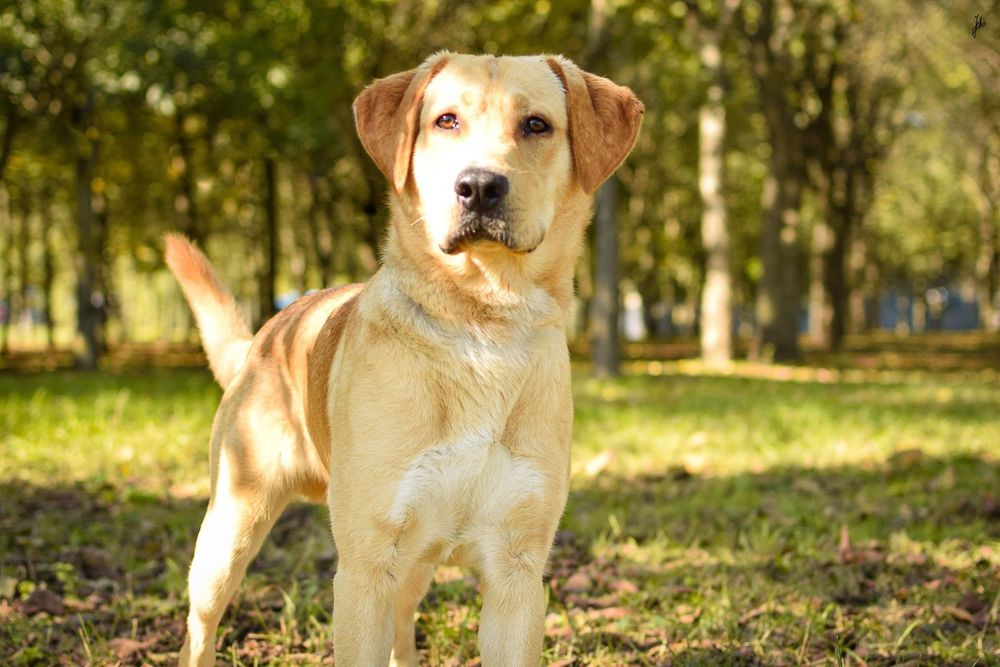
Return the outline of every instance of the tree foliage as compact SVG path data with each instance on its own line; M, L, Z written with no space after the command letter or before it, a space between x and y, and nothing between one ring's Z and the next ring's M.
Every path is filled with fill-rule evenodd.
M990 23L972 38L973 5L903 7L883 0L760 0L650 3L637 0L384 1L168 0L12 0L0 10L0 300L5 312L2 344L39 345L48 312L50 344L75 344L92 363L101 343L188 336L190 323L160 266L160 236L177 228L206 245L249 312L261 318L291 293L367 276L374 270L385 220L383 179L355 138L350 101L369 80L412 66L438 49L508 53L560 52L635 89L648 107L644 128L633 155L619 173L616 212L620 285L627 299L640 303L646 332L662 336L696 332L708 256L700 233L704 202L699 195L699 113L711 97L727 122L721 157L726 176L716 204L725 214L734 330L746 335L757 318L760 356L794 357L805 304L823 345L865 325L863 304L892 288L926 289L938 284L972 281L985 324L997 311L997 203L1000 199L998 33ZM705 29L717 40L721 69L704 68ZM590 299L595 281L586 263L578 273L581 299Z

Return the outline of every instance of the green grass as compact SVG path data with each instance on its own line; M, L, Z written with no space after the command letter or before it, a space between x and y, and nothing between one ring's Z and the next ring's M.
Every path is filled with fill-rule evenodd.
M950 372L833 368L737 366L727 374L711 374L692 362L633 362L622 379L597 382L578 369L573 493L552 556L545 662L565 664L869 664L999 664L1000 652L1000 387L991 358ZM158 370L97 374L0 374L0 662L5 664L156 663L173 661L183 631L185 572L206 500L207 438L219 392L205 370ZM223 664L313 664L331 661L331 577L335 566L323 507L295 505L278 523L220 629L219 654ZM479 597L474 579L453 568L443 568L417 619L419 642L427 664L463 664L475 660Z

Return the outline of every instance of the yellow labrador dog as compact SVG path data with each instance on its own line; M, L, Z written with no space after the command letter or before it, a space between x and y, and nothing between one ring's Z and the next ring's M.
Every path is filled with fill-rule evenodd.
M591 213L593 193L624 159L636 141L644 107L629 89L583 71L563 57L492 57L441 53L414 69L376 81L362 92L353 106L361 142L390 182L391 225L381 267L368 283L305 295L272 319L254 337L202 254L179 235L167 238L167 259L195 313L212 370L225 391L214 422L211 443L211 497L190 570L188 632L179 661L186 665L213 665L216 627L248 564L286 504L297 495L328 503L340 563L334 581L334 653L338 665L416 664L413 617L439 563L459 563L478 572L483 588L480 649L484 665L536 665L541 653L545 599L542 575L568 492L572 405L566 336L575 263Z

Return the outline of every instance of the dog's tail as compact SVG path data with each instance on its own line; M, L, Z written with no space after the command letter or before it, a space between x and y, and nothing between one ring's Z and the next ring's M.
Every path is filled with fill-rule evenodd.
M202 343L208 358L211 369L218 383L225 389L237 374L244 363L250 348L253 336L246 319L239 310L233 297L220 283L210 263L201 251L190 241L182 235L168 232L165 236L166 254L166 263L178 281L197 321Z

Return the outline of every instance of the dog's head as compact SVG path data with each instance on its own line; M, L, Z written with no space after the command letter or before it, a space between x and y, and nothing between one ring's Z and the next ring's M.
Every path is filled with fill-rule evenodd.
M516 57L473 56L445 53L434 56L415 69L376 81L363 91L353 106L362 144L389 180L406 215L421 226L427 243L437 252L448 254L499 250L521 254L535 251L543 242L566 199L591 195L624 159L635 143L644 107L630 90L583 71L564 58L538 56Z

